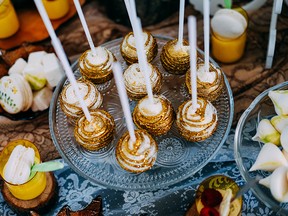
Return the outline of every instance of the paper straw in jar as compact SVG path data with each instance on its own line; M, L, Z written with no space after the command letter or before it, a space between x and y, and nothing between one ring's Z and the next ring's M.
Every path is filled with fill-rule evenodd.
M83 28L89 45L92 52L93 54L94 52L95 55L96 51L91 35L89 31L88 26L83 13L81 6L79 2L79 0L74 0L74 4L75 6L79 17Z
M177 47L180 48L182 47L183 43L183 35L184 19L184 14L185 4L185 0L180 0L179 13L179 23L178 38Z
M204 8L204 28L204 70L205 72L209 72L209 52L210 46L209 48L210 43L209 39L210 33L210 0L204 0L203 6Z
M51 22L43 5L42 0L34 0L34 1L42 19L49 34L51 38L53 47L54 47L55 51L63 66L66 74L73 88L84 114L86 118L90 123L91 119L91 116L87 107L87 106L84 101L79 89L75 78L69 63L67 57L61 44L58 38L57 37L55 32L52 26Z
M148 99L151 105L152 103L153 105L153 95L149 73L148 73L151 68L148 66L147 57L145 53L144 46L143 34L142 30L141 21L138 17L136 20L135 26L136 28L134 33L135 39L136 48L137 52L139 65L141 73L144 75L146 87L146 90L148 94Z
M191 79L192 99L192 109L195 113L198 107L197 100L197 76L196 65L196 61L197 55L196 57L197 43L197 38L196 40L197 34L196 21L196 17L192 16L189 16L188 19L188 33L189 39L190 63L190 73Z
M129 143L133 144L136 140L136 139L133 122L130 110L127 93L125 87L123 77L123 72L121 66L119 62L116 62L115 64L114 62L112 68L115 81L117 87L118 93L126 122L127 127L130 138Z

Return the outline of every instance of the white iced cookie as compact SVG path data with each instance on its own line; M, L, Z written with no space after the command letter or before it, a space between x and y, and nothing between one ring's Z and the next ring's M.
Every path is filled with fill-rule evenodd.
M26 147L21 145L17 145L13 150L4 168L4 174L3 174L6 181L13 184L22 184L26 182L29 178L31 170L31 168L34 163L35 157L35 150L29 147L27 149Z
M213 32L220 36L224 38L231 39L237 38L238 37L243 34L247 27L247 22L244 16L235 10L229 9L221 9L216 12L211 21L211 25Z
M287 165L287 161L280 149L275 145L271 143L266 143L262 148L259 153L255 162L249 171L261 170L266 171L272 171L281 166Z
M15 114L20 112L22 111L26 111L31 107L33 98L32 91L28 83L24 78L22 75L16 74L12 74L9 76L5 76L1 78L0 83L0 103L3 109L7 112L11 114Z
M279 90L275 91L269 91L268 95L272 101L274 105L275 111L278 115L288 115L288 105L287 100L288 102L288 90Z

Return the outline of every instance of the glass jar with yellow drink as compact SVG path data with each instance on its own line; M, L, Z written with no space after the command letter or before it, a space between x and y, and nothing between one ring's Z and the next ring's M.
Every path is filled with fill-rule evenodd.
M217 60L224 63L232 63L237 61L243 56L245 49L247 34L248 16L245 10L241 8L235 8L231 9L221 9L216 12L211 21L211 38L212 56Z
M39 152L37 148L34 144L27 140L16 140L12 141L5 146L0 155L0 173L3 179L5 184L13 196L21 200L29 200L33 199L37 197L45 190L46 186L46 176L45 172L31 172L29 178L24 183L20 184L10 183L7 179L5 175L7 172L8 166L7 168L8 161L13 151L16 147L20 145L29 148L29 147L33 149L35 153L34 162L35 164L39 164L41 161ZM24 163L20 164L15 161L13 161L13 165L20 167ZM31 167L28 168L31 169Z
M45 8L49 18L53 20L54 19L58 19L63 17L68 13L69 9L69 1L67 0L42 0L43 4Z
M1 39L10 37L11 36L16 33L19 28L19 21L17 15L13 6L10 0L0 0L0 37Z

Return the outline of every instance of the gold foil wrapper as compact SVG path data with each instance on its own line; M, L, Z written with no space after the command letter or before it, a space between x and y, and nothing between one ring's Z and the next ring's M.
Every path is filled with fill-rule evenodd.
M210 65L209 70L210 73L214 73L216 74L216 78L215 79L212 83L204 82L200 81L198 77L197 80L197 93L199 96L204 98L212 102L213 101L215 101L221 94L224 87L224 78L222 73L223 73L221 69L217 68L212 64L210 62L209 67ZM191 88L191 83L190 70L188 70L186 74L186 78L185 83L186 81L186 87L187 87L190 94L192 93ZM204 65L204 63L202 62L197 64L197 68Z
M154 164L156 160L157 156L158 146L157 144L150 134L149 134L144 130L135 130L136 141L133 143L129 143L130 137L128 131L120 138L117 144L116 149L116 158L119 164L124 170L135 173L140 173L149 170ZM144 146L143 143L147 141L148 138L149 142L149 146L146 142ZM143 145L145 148L143 149Z
M126 74L128 70L130 70L132 65L130 65L124 72L124 82L128 97L133 100L138 100L146 96L147 95L146 84L140 86L139 87L135 81L131 82L125 78L125 72ZM149 63L150 67L152 67L152 72L150 76L151 83L153 94L157 94L161 89L162 85L162 75L157 67ZM137 67L138 72L141 73L139 67ZM143 79L145 79L144 76ZM154 76L155 78L155 79L153 78Z
M124 37L120 45L120 51L123 58L127 63L128 64L132 64L138 62L138 58L136 49L135 45L133 45L128 42L128 38L132 36L133 36L133 32L130 32ZM147 39L144 44L145 49L147 58L147 61L150 62L155 58L158 52L158 47L156 39L154 38L152 34L146 31L144 31L147 35L148 36Z
M175 116L172 105L171 104L164 96L153 96L158 99L159 99L162 105L162 111L158 114L154 116L150 116L146 115L140 110L139 106L142 102L148 98L148 96L146 96L138 102L133 112L133 120L136 125L139 129L143 129L148 131L151 134L157 136L166 134L170 129L172 125L175 118Z
M197 102L199 106L194 115L188 112L189 108L193 105L191 100L186 101L179 106L177 113L177 117L176 122L180 135L184 137L187 140L193 142L203 141L209 137L214 133L217 128L218 123L217 112L213 105L205 99L198 97ZM211 121L206 122L206 110L209 106L213 112Z
M84 148L88 150L95 151L96 151L108 145L113 139L115 128L115 123L113 117L107 112L103 110L98 109L90 112L92 118L91 122L88 121L85 116L80 117L77 121L74 130L74 135L77 142Z
M161 55L160 56L160 60L165 70L172 74L177 74L182 75L180 74L185 74L190 67L190 61L189 52L184 51L180 49L180 50L175 49L178 40L176 38L175 40L171 40L166 43L162 49ZM183 45L185 46L189 46L189 44L187 40L183 40Z
M78 100L75 101L75 103L70 102L68 98L67 97L67 93L68 89L73 88L71 84L67 84L62 90L59 97L60 106L62 110L68 118L70 122L70 123L75 124L75 122L83 113L82 109ZM89 109L96 109L100 107L102 103L103 99L103 98L102 94L101 94L93 83L87 80L81 79L80 79L76 81L78 82L76 83L81 84L87 87L87 92L83 97L84 101L85 101L88 108Z
M87 58L88 53L92 51L90 50L85 51L80 57L79 60L79 66L80 72L84 78L89 80L96 84L104 83L105 82L109 80L113 77L112 64L112 63L117 61L116 58L113 53L108 50L105 47L104 49L107 53L107 58L103 64L95 65L88 61Z

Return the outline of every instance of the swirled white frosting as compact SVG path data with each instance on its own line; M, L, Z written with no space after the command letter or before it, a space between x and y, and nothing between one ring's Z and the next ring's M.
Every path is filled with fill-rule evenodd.
M192 106L192 102L191 100L185 103L183 109L180 110L182 111L177 113L177 119L181 118L183 122L182 123L181 125L187 130L193 132L199 132L204 131L209 134L212 133L217 124L218 119L217 116L217 111L213 105L208 101L201 98L198 98L197 103L199 104L200 108L198 108L196 112L193 110ZM200 112L198 111L201 110ZM216 115L216 120L215 118Z
M35 153L34 149L29 147L27 149L25 146L21 145L17 145L13 150L4 168L4 177L7 182L14 184L22 184L26 182L29 178L31 172L31 168L34 163L35 157Z
M139 64L137 63L133 63L135 64L130 65L125 71L123 75L124 77L124 81L126 89L129 91L137 94L138 93L145 93L146 91L146 86L144 74L140 71ZM150 63L148 63L148 70L147 72L150 78L152 90L157 84L157 80L158 82L160 78L156 71Z
M154 97L153 99L153 103L151 103L148 97L141 100L141 103L139 103L139 109L142 114L142 115L147 116L153 116L157 115L162 112L162 108L163 109L161 101L157 98Z
M101 93L99 92L94 84L86 81L82 82L83 81L77 81L77 85L79 89L80 93L83 97L85 103L89 109L95 109L100 107L102 103L103 99ZM67 85L61 94L61 100L65 109L68 113L68 114L74 116L78 116L80 112L81 113L82 113L82 109L77 97L71 84Z
M152 166L156 160L157 154L157 144L148 133L144 131L138 130L135 135L136 135L136 142L129 142L129 136L127 133L120 141L117 146L118 152L116 155L118 161L122 168L129 171L139 173L147 170L152 167Z
M106 61L109 56L108 57L108 52L102 47L100 46L95 48L95 53L94 53L90 50L87 54L86 59L90 64L94 65L98 65L102 64Z
M79 63L79 67L84 71L86 67L89 71L93 71L95 70L95 66L99 70L100 67L101 71L103 71L110 70L112 67L112 63L114 62L114 58L112 52L103 47L100 46L95 48L96 49L96 53L92 53L92 51L91 50L85 51L87 52L85 58L81 61L80 59Z
M149 36L147 32L143 32L144 47L145 51L148 51L152 45L153 44L153 40L148 38L150 37ZM123 45L121 46L125 47L129 45L130 46L135 48L136 50L135 38L133 34L131 34L127 39L123 41ZM148 45L147 43L148 41Z
M200 82L211 83L215 82L217 77L215 72L213 71L214 72L209 72L205 71L205 69L204 64L197 64L199 65L197 69L197 78L198 78Z

